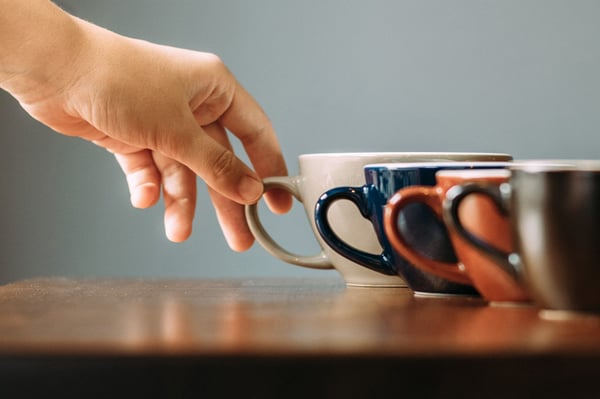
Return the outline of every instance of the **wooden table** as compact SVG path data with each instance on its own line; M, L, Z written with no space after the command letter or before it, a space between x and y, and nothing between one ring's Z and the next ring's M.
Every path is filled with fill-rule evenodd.
M340 280L194 280L100 279L78 280L54 278L22 281L0 287L0 398L85 396L115 397L114 392L130 397L227 397L238 394L248 397L317 397L344 398L406 395L413 397L482 397L486 398L545 397L600 397L600 317L592 316L557 320L542 318L535 307L493 307L476 298L416 298L404 288L346 288Z

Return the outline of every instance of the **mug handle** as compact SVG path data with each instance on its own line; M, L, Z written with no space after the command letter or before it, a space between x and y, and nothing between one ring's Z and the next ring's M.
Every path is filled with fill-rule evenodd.
M472 194L480 194L486 196L492 200L502 215L508 217L509 213L507 199L503 192L503 188L507 183L497 186L488 184L472 183L468 183L463 185L458 185L453 187L447 191L445 200L443 202L443 215L446 225L452 230L472 245L488 256L508 274L516 280L520 282L520 262L516 254L503 251L495 247L466 229L460 219L458 210L463 200L468 196Z
M315 206L314 216L317 229L323 240L335 251L346 258L377 272L387 275L397 275L397 272L385 254L372 254L353 247L342 240L333 230L328 219L328 212L332 204L340 200L347 200L353 203L357 207L361 214L365 219L370 220L371 214L368 205L370 187L366 185L361 187L339 187L331 189L321 195Z
M273 256L285 262L299 266L315 269L334 269L334 267L323 250L318 254L310 256L304 256L295 254L281 247L269 234L261 223L258 213L258 203L245 205L245 216L250 230L258 243L269 253ZM302 202L303 200L299 190L300 176L276 176L263 179L264 192L273 189L280 189L289 192L297 201Z
M423 270L455 282L467 285L472 285L472 280L462 271L460 262L445 262L432 259L422 254L407 243L399 229L397 223L401 210L410 204L421 203L429 207L440 220L443 220L441 203L439 190L435 187L421 186L410 186L400 190L393 195L386 205L384 211L384 227L387 238L395 249L410 262L417 267Z

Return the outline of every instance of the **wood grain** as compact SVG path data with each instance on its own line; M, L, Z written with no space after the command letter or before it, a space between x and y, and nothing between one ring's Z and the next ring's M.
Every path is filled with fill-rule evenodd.
M286 381L300 375L311 376L303 388L327 392L331 389L374 392L385 379L396 378L404 390L416 388L437 395L443 390L444 396L465 393L462 386L467 375L469 393L506 394L507 383L516 384L526 396L554 385L553 392L557 394L575 389L596 394L598 389L593 382L600 371L600 317L581 316L555 320L540 317L540 310L530 306L491 306L477 298L415 298L407 288L346 288L341 280L272 279L218 280L74 279L51 278L22 281L0 287L0 391L14 388L14 381L41 381L28 388L44 387L46 391L60 369L70 377L73 388L82 380L89 386L104 387L102 381L118 381L120 387L136 380L123 377L146 372L157 376L143 385L182 389L203 374L202 392L239 391L243 386L226 383L233 373L261 397L282 394L285 387L264 378L264 372ZM308 394L296 385L297 393ZM146 394L157 394L156 387Z

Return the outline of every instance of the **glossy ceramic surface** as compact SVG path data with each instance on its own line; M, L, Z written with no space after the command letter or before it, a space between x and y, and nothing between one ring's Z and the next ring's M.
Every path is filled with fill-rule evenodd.
M382 274L396 274L402 277L416 293L434 295L438 294L477 295L477 291L472 286L455 283L418 269L391 247L385 235L383 224L383 211L386 203L399 189L413 185L435 185L435 172L445 169L484 168L499 167L499 162L474 162L440 162L377 164L365 166L364 171L366 184L359 186L341 186L329 190L320 197L315 208L315 221L318 232L329 248L353 262ZM408 240L427 256L449 262L455 262L456 258L445 227L442 221L425 206L418 204L404 211L398 221L401 230ZM345 202L354 206L361 212L362 217L370 222L370 228L366 230L352 230L361 238L368 232L374 233L379 243L379 250L365 251L355 246L337 233L331 222L332 218L330 210L337 202Z
M496 187L509 181L510 171L505 169L479 170L453 170L441 171L436 174L437 183L434 187L420 186L413 186L401 190L394 195L387 205L384 220L387 235L395 249L421 269L456 282L474 285L486 300L496 302L527 302L530 298L525 288L472 241L482 240L506 252L513 251L508 219L488 197L477 194L469 194L468 188L475 184ZM459 262L442 262L423 256L413 247L407 244L397 232L394 223L400 210L412 203L424 203L441 219L442 214L450 233L450 238ZM461 234L464 230L467 234Z
M511 175L510 184L502 185L498 190L490 190L493 200L508 213L516 251L510 254L490 247L489 252L510 271L522 279L529 289L535 302L544 308L571 311L587 311L600 312L600 291L597 286L600 279L600 191L600 161L563 161L571 166L556 166L540 165L533 162L514 166Z
M470 160L483 161L505 161L513 159L510 155L497 153L443 152L366 152L364 153L335 153L305 154L298 157L299 171L297 176L272 177L265 179L265 189L278 187L290 192L302 203L314 234L322 249L321 253L312 255L301 255L292 253L278 244L275 238L271 237L262 225L256 210L256 204L246 206L246 217L251 230L261 246L271 254L285 262L305 267L334 268L340 273L349 286L406 286L406 282L397 274L385 274L368 269L337 253L319 235L314 222L314 206L323 192L338 186L357 186L365 183L364 165L379 163L433 162ZM381 251L379 240L370 223L364 219L352 204L342 202L331 207L329 215L331 225L344 241L366 252L377 253Z

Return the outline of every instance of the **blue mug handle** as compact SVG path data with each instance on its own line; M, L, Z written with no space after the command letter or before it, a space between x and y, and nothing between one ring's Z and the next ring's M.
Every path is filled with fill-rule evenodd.
M343 200L347 200L353 203L358 209L363 217L372 222L372 212L369 206L369 196L371 189L366 185L361 187L339 187L331 189L321 195L315 206L314 218L316 227L323 240L335 251L346 258L354 262L377 272L387 275L398 275L389 258L384 252L380 254L373 254L363 251L352 246L343 241L332 229L328 219L328 213L329 209L336 201Z

